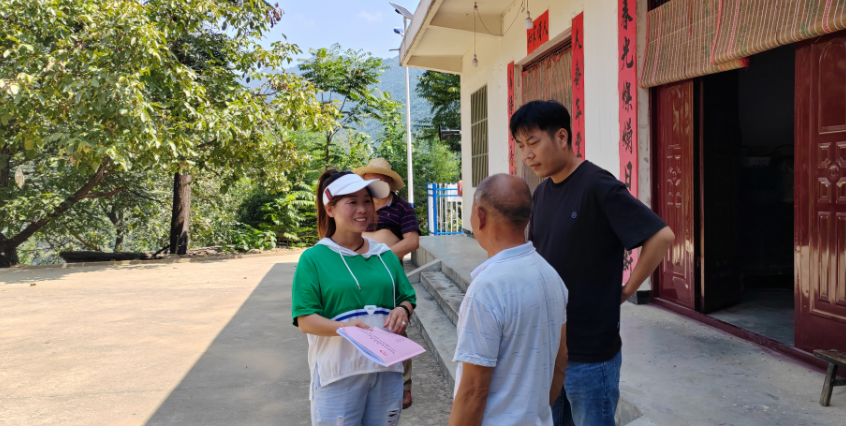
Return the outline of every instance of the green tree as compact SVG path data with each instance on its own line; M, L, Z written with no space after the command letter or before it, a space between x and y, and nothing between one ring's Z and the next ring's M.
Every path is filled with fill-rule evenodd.
M14 249L79 204L130 190L117 183L130 170L151 170L155 173L212 173L219 181L223 191L242 178L252 178L265 188L284 189L289 185L288 172L301 162L286 134L306 127L322 131L331 127L338 114L333 105L317 102L313 85L292 73L268 73L261 70L282 68L300 50L287 42L275 42L266 50L258 42L281 15L261 0L223 2L216 0L153 0L142 3L117 0L0 0L0 191L0 267L16 263ZM204 67L201 73L188 59L202 49L211 50L205 57L194 55ZM240 79L265 81L257 90L243 86ZM180 42L192 46L180 60ZM24 175L23 185L14 184L12 175Z
M415 211L422 228L425 229L428 213L426 183L455 183L460 177L460 160L458 155L435 137L427 136L422 132L416 133L412 150L413 162ZM382 129L377 138L378 148L375 155L386 159L391 163L393 169L401 176L406 177L408 170L405 125L398 103L393 110L387 110L381 119ZM407 186L400 192L400 196L407 199L409 189Z
M426 71L421 76L415 89L418 95L430 103L432 115L430 119L422 124L421 129L424 138L433 139L438 137L438 130L439 126L450 129L461 129L460 92L460 75L431 71ZM453 152L460 153L460 136L451 136L444 141Z
M329 48L311 49L312 58L302 60L299 66L303 77L312 83L320 92L319 96L321 104L337 106L341 116L332 127L323 132L323 158L325 166L333 165L338 166L339 157L333 154L332 146L335 137L340 134L345 134L348 142L356 145L359 131L366 119L374 118L378 120L386 108L391 108L390 103L395 102L374 88L380 76L388 67L384 65L381 58L373 57L371 53L350 49L344 51L338 43Z

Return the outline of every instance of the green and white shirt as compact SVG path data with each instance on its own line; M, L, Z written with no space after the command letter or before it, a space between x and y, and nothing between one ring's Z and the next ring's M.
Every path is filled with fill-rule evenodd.
M386 245L368 239L369 251L363 255L340 246L330 239L325 238L302 254L295 272L292 295L292 314L294 326L298 325L298 317L315 314L337 321L348 322L354 319L361 320L370 327L381 328L391 310L404 301L416 304L415 293L403 269L401 262ZM309 363L312 375L312 389L353 375L377 372L402 372L402 364L384 367L366 358L345 339L339 336L317 336L309 334Z

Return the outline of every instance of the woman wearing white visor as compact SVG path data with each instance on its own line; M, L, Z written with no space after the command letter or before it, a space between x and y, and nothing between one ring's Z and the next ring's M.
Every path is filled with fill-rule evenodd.
M400 261L386 245L365 238L361 235L375 219L374 199L389 196L389 184L376 180L366 181L356 174L328 170L319 178L317 198L318 233L321 238L317 245L302 254L295 273L292 294L292 314L294 325L308 335L311 376L310 400L312 425L331 425L394 426L399 423L403 393L402 364L384 367L368 359L335 332L341 327L354 326L364 328L380 327L390 332L399 333L405 330L416 302L415 293L406 276Z

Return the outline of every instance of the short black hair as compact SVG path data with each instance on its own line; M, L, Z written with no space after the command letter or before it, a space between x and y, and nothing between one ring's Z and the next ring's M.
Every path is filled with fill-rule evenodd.
M567 145L572 145L571 117L566 107L557 101L553 100L543 101L538 100L529 102L521 106L512 116L510 120L509 127L512 135L515 139L519 131L532 131L537 129L548 132L552 137L560 128L566 130L568 135L567 140Z

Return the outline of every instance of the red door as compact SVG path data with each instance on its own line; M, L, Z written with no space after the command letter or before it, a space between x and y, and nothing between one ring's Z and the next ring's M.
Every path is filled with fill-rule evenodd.
M675 233L675 241L659 268L656 296L695 310L696 295L694 277L694 183L693 150L693 81L688 81L666 85L655 90L656 140L656 188L658 213Z
M795 199L796 281L796 320L795 341L798 348L809 351L816 349L837 349L846 351L846 32L822 37L804 44L797 49L796 74L796 195Z

